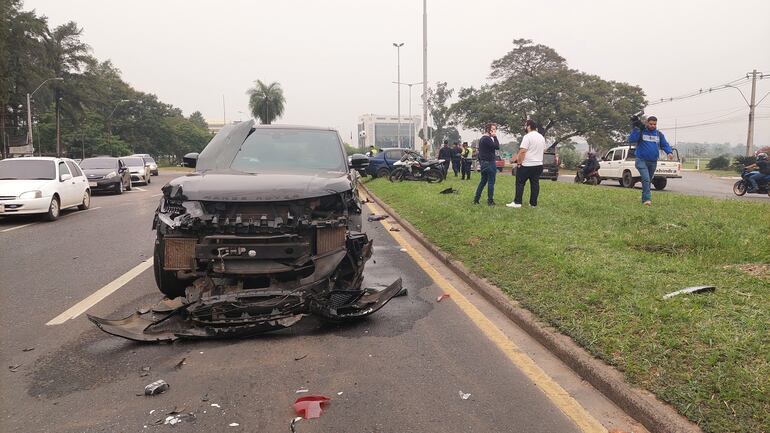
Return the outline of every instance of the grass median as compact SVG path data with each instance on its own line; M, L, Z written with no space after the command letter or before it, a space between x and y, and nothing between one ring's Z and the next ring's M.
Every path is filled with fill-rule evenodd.
M770 203L715 199L653 191L653 207L641 206L640 191L543 181L537 210L527 207L528 191L523 209L509 209L502 205L513 196L513 177L498 175L495 195L498 207L482 205L471 205L479 174L471 182L452 179L436 185L419 182L392 183L378 178L365 185L444 251L496 285L521 304L602 359L623 371L628 381L652 392L709 432L770 432L770 225ZM698 285L716 285L715 293L683 295L663 300L663 294ZM438 192L450 186L460 190L457 194L442 195Z

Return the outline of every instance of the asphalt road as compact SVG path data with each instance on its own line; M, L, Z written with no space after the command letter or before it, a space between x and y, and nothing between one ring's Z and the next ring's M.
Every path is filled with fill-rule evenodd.
M82 314L55 326L45 324L151 257L154 234L150 227L162 184L174 175L161 173L151 184L117 196L94 196L91 211L66 211L60 220L50 223L31 218L0 218L0 323L2 378L0 393L0 432L121 432L166 431L180 427L185 431L290 432L291 405L301 389L333 398L320 419L299 422L296 432L591 432L591 422L635 432L645 431L596 392L450 275L432 258L416 260L422 249L407 252L379 222L369 229L377 247L367 268L365 285L387 284L401 276L409 296L396 298L368 320L345 326L329 326L309 316L290 329L249 339L209 341L179 341L172 344L139 344L101 333ZM117 318L160 300L150 267L89 309L88 313ZM140 395L145 385L160 378L172 385L167 393L151 397ZM193 413L174 426L161 424L172 412ZM450 299L435 302L449 283L459 291ZM438 283L436 275L444 275L448 282Z

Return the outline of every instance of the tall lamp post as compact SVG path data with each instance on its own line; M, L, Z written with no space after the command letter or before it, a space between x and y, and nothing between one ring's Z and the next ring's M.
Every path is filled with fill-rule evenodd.
M398 147L401 148L401 140L400 131L401 127L400 106L400 84L397 88L397 98L398 103L397 112L398 119L397 134L397 139ZM403 41L402 43L393 43L392 45L397 48L397 82L401 83L400 82L400 48L404 45Z
M40 84L34 91L26 94L27 100L27 116L28 130L27 145L30 146L30 151L32 152L33 141L32 126L31 101L31 97L46 83L52 80L57 81L61 81L64 79L60 77L53 77L47 79Z
M411 100L411 89L413 85L423 84L423 82L407 83L403 83L395 81L392 83L399 85L404 85L408 86L409 90L409 95L408 100L410 124L411 125L409 135L410 140L410 144L414 147L414 150L417 150L414 138L414 123L412 118L412 114L411 107L412 109Z

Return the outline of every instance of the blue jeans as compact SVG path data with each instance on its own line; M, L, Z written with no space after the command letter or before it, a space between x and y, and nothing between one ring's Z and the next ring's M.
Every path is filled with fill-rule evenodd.
M756 172L749 175L748 178L752 188L752 191L757 190L759 186L758 183L761 182L766 182L770 181L770 175L765 175L758 172Z
M651 181L654 175L657 165L657 161L649 161L636 158L635 165L640 174L642 185L642 202L649 201L651 200Z
M481 179L476 191L474 202L479 202L483 190L486 184L488 187L487 193L488 197L487 202L492 204L494 195L494 186L496 178L497 169L494 161L480 161L480 167Z

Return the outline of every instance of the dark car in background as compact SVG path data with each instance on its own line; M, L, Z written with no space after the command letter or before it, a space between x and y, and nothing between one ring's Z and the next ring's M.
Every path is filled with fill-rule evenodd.
M405 154L408 149L400 148L383 148L376 154L369 157L369 164L365 172L373 177L379 177L388 178L391 172L394 168L393 164L401 159Z
M82 170L85 174L92 192L112 192L120 195L125 190L131 190L131 177L128 168L120 158L112 157L95 157L83 159L79 164Z
M543 171L540 176L540 179L549 179L554 181L558 181L559 171L560 159L555 147L556 146L551 146L544 151L543 160ZM514 177L516 174L516 165L513 164L511 173Z

